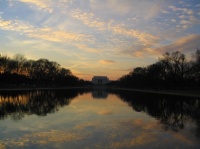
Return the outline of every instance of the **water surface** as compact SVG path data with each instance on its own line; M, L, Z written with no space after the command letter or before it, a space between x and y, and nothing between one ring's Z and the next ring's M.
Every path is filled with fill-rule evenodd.
M67 89L65 90L9 91L0 92L0 148L53 148L88 149L103 148L107 149L112 148L117 149L136 148L140 149L149 148L182 148L187 149L196 148L200 148L200 99L197 98L154 94L140 93L128 91L99 89Z

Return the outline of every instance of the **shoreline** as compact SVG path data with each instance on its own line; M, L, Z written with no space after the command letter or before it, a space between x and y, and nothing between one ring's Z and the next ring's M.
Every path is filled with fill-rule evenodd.
M169 95L184 96L192 97L196 97L200 98L200 91L196 90L149 90L143 89L145 90L139 89L123 88L115 88L117 89L129 91L141 92L146 93L162 94Z
M59 90L70 89L87 88L85 87L34 87L32 88L0 88L0 91L31 91L34 90L32 91L37 90Z
M121 90L130 91L146 93L162 94L169 95L185 96L192 97L199 97L200 99L200 91L196 90L156 90L140 89L126 88L110 87L111 88L109 89L114 89ZM0 88L0 91L27 91L44 90L56 90L73 89L82 89L95 88L95 86L91 86L87 87L40 87L36 88L38 87L30 88ZM106 86L106 88L109 88L109 87Z

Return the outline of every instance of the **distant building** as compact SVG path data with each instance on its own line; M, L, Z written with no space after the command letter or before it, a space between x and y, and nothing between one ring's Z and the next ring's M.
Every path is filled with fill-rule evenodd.
M104 85L109 83L109 79L105 76L94 76L92 79L92 83L98 85Z

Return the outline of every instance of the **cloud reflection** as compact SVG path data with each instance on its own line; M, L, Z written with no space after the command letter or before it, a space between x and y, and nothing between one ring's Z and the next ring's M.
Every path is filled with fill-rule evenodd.
M163 129L163 122L159 120L157 115L147 115L147 111L142 111L147 109L150 114L151 110L155 111L158 103L162 103L160 99L153 98L154 102L151 100L149 95L144 97L145 100L148 96L149 106L147 100L144 101L141 95L136 98L138 96L126 93L125 95L130 95L125 99L130 99L129 104L122 101L114 94L109 94L107 100L94 100L92 97L92 93L85 92L77 93L79 92L72 93L72 90L68 90L70 96L66 98L66 91L64 95L59 92L45 92L47 93L37 92L40 98L35 98L35 100L28 100L27 103L32 103L43 100L43 101L40 105L44 102L44 109L46 109L48 104L43 97L47 97L42 95L49 95L47 99L53 101L58 100L54 104L59 105L62 103L66 105L66 100L59 100L57 98L65 99L74 98L71 102L67 104L69 106L59 106L60 110L53 114L38 118L30 116L23 119L19 122L15 123L10 123L9 119L6 119L0 123L0 131L3 130L0 136L4 139L0 141L0 148L19 148L35 146L38 147L56 146L58 148L68 148L66 147L83 148L111 148L120 149L137 147L138 148L181 148L185 147L190 148L195 147L199 147L194 134L196 124L189 120L185 127L176 131L169 129L167 130ZM165 95L165 104L159 104L164 105L161 109L169 112L174 110L167 110L166 105L170 108L175 105L174 100L170 100ZM188 111L187 108L191 109L188 102L192 102L191 106L196 103L192 100L179 100L186 104L183 104L186 109L182 108L181 111ZM4 100L1 101L0 103L8 103L7 96L2 96ZM133 107L141 107L140 112L136 112ZM19 102L8 102L11 103L16 104ZM22 100L26 96L21 96ZM19 104L23 104L20 99ZM162 112L156 112L156 114L160 114ZM172 117L168 119L177 119ZM175 111L170 114L174 115ZM180 105L179 101L176 105ZM144 108L140 106L144 104ZM178 101L177 96L176 97L176 101ZM50 103L49 106L53 106ZM182 116L186 119L187 117Z
M0 143L0 146L8 146L12 147L16 146L23 147L33 144L37 144L37 145L41 144L43 145L52 143L56 143L69 142L81 140L89 136L91 134L87 132L82 133L78 132L70 132L70 130L66 131L58 130L52 130L48 132L40 132L29 134L27 134L21 137L12 139L8 139L6 140L2 143Z

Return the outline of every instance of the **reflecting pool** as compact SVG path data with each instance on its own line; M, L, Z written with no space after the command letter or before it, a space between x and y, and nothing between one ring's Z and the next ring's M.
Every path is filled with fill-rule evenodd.
M138 149L151 148L155 149L158 148L167 149L171 148L190 149L200 149L200 99L196 97L188 97L136 92L112 89L96 89L76 89L54 90L11 91L0 91L0 149L9 148L28 148L35 149L39 148L88 149L125 149L134 148Z

